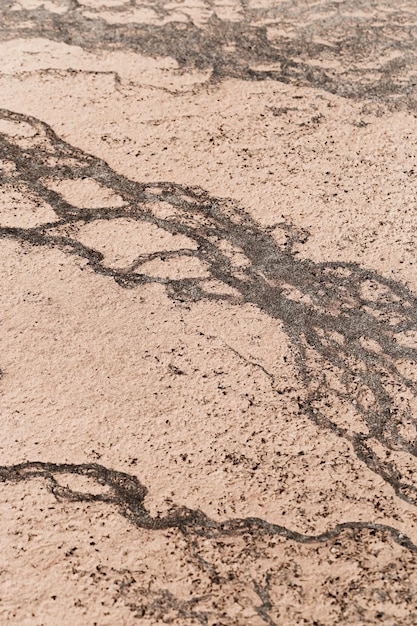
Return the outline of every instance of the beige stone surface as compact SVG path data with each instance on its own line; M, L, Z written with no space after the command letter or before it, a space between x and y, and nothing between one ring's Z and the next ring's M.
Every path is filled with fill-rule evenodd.
M136 624L326 626L337 624L414 625L417 620L416 571L417 537L417 276L417 132L415 90L416 27L413 3L384 1L250 2L75 0L5 0L0 6L0 262L1 304L0 409L0 623L45 626Z

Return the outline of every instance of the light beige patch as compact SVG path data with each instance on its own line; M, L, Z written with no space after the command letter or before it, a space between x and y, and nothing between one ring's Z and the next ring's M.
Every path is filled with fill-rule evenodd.
M9 185L5 185L0 190L0 226L16 228L32 228L42 224L52 222L57 220L57 216L51 207L38 199L31 198L29 190Z
M57 181L51 180L42 181L48 188L58 193L70 204L79 208L94 209L113 207L122 207L125 203L122 198L111 190L102 186L93 179L89 178L81 179L66 179Z
M132 264L138 257L149 254L186 248L190 249L195 248L195 244L185 236L172 234L146 221L138 221L131 219L120 218L109 221L103 220L93 221L80 228L78 238L82 244L101 252L104 256L104 264L114 268L124 268Z

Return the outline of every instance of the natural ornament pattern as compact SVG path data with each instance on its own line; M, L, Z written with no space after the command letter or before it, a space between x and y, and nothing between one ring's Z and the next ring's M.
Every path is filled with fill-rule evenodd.
M147 617L162 623L177 623L227 626L242 623L242 617L235 619L229 614L235 600L245 607L247 619L253 624L280 624L296 618L298 623L320 624L327 623L303 615L306 609L312 611L311 600L303 589L304 578L313 576L332 600L328 608L330 618L349 623L353 620L362 619L366 622L384 617L384 612L373 614L364 610L360 604L378 594L384 602L403 604L413 600L402 593L406 568L415 567L417 546L395 529L386 525L361 522L343 523L319 535L308 536L258 518L231 519L221 522L211 519L200 511L174 506L165 516L152 517L143 505L147 490L136 477L95 464L78 465L30 462L0 469L0 482L9 483L28 482L43 479L51 492L60 503L104 503L113 507L139 530L139 540L149 541L149 535L141 536L140 531L150 531L150 535L166 533L167 543L177 551L176 558L186 557L181 574L188 579L181 591L190 597L185 600L174 596L167 588L156 589L151 576L143 571L104 571L99 568L94 573L95 581L113 582L113 602L123 601L137 618ZM343 562L352 551L352 543L367 562L360 573L359 584L350 587L335 574L321 581L320 562L330 556ZM90 481L92 492L76 491L59 482L68 475L83 477ZM391 562L382 567L387 549L392 550L392 543L402 547L397 565ZM159 570L158 584L169 578L169 566L166 571ZM304 564L304 572L294 560L294 556ZM282 597L291 594L289 608ZM64 556L71 557L78 547L74 547ZM316 598L312 602L326 602L327 597ZM280 563L278 567L274 561L278 556Z
M304 2L281 2L250 0L188 0L175 2L154 0L144 3L133 0L126 2L99 2L72 0L23 0L19 2L4 0L0 7L0 40L6 41L18 38L44 38L92 50L131 50L150 57L171 57L185 71L193 69L209 71L209 80L215 82L227 78L238 78L244 80L272 80L315 87L346 97L371 98L392 106L403 105L414 108L417 77L415 69L417 29L414 2L371 2L367 0Z
M118 96L134 103L143 89L158 90L161 97L180 98L182 78L192 97L206 92L215 95L228 83L261 90L273 82L292 93L285 101L279 89L265 109L283 125L267 131L269 143L283 133L296 145L305 128L323 126L325 118L307 94L318 94L328 99L363 108L354 128L364 130L373 117L392 111L407 111L411 120L415 107L417 22L414 2L369 1L167 0L5 0L0 3L0 45L10 55L1 71L7 108L0 109L1 240L7 252L18 249L29 256L44 252L47 260L67 257L81 284L100 279L100 288L116 288L119 298L157 286L178 309L209 308L198 330L204 329L215 305L234 310L238 318L253 309L287 337L291 355L286 388L271 364L237 351L222 340L237 363L260 376L276 401L271 422L281 434L290 426L279 408L290 402L292 420L341 450L340 471L326 497L356 478L356 489L371 491L372 506L363 511L360 498L348 500L348 510L340 511L329 501L316 513L307 487L297 492L280 465L265 463L274 447L260 435L250 451L237 436L236 451L227 449L226 460L249 490L259 465L265 464L277 491L269 494L277 516L247 514L250 498L235 512L239 489L221 492L229 513L209 511L175 495L164 513L152 510L152 497L159 487L143 442L129 450L145 456L140 469L117 471L119 461L79 462L102 456L62 456L50 445L51 454L22 453L0 466L1 518L7 536L0 568L0 623L69 624L163 624L222 626L372 624L407 626L417 623L417 549L412 519L417 501L416 465L417 447L417 298L403 283L358 263L301 259L299 249L310 235L285 218L269 227L260 224L241 203L195 186L161 181L157 164L155 176L129 174L109 152L108 164L75 137L87 135L80 106L73 101L74 130L51 112L6 95L8 84L41 91L47 102L49 83L70 91L77 76L99 114L103 98L119 106L106 90L88 91L88 80L110 75ZM406 123L406 134L393 145L393 154L403 140L407 165L382 153L389 167L411 186L415 167ZM287 510L302 504L306 516L295 531L294 517L283 525L281 493L285 492ZM123 140L101 122L91 135L116 144ZM260 162L264 144L239 144L237 130L232 141ZM294 112L299 134L292 138L284 118ZM201 466L189 464L198 490L202 487ZM47 613L65 592L72 605ZM16 590L6 581L15 563L19 578ZM292 99L306 98L307 123ZM5 367L0 388L14 380ZM322 486L333 476L311 473ZM186 378L178 366L169 364L171 375ZM152 83L151 65L159 66L159 79ZM221 464L222 456L216 453L208 461ZM311 459L307 454L303 472L308 472ZM348 472L355 462L363 473ZM175 132L167 121L167 139ZM146 480L140 473L150 464ZM61 439L69 445L68 431Z
M1 184L23 192L34 205L52 207L54 217L34 226L1 226L0 237L32 246L54 248L85 261L90 271L108 278L127 290L154 282L164 286L169 297L178 302L225 301L238 309L250 303L283 327L293 347L300 383L297 399L299 410L327 435L347 440L359 460L392 487L397 497L412 505L417 505L415 477L417 449L415 435L417 408L416 362L417 300L405 286L354 263L300 261L293 252L294 244L307 236L286 222L271 229L263 228L233 201L212 197L201 189L184 187L171 182L138 183L113 170L106 162L61 140L46 123L29 116L2 109L0 116L3 131L0 136ZM7 484L43 479L54 496L61 502L111 505L139 531L163 534L169 545L184 557L182 576L194 581L195 597L179 598L164 585L170 573L162 572L159 579L146 582L132 571L111 573L119 581L116 596L139 618L189 624L242 624L242 615L234 617L230 599L236 595L246 608L252 623L280 624L285 623L366 623L389 618L390 612L371 613L362 606L377 594L385 606L416 606L407 577L415 567L416 545L393 526L363 522L344 523L315 536L302 534L256 517L215 521L200 511L174 506L165 516L152 516L143 505L146 491L137 478L93 464L26 463L0 469L0 479ZM340 558L357 550L369 560L355 589L327 577L322 584L328 595L336 588L329 618L312 619L298 574L274 565L276 550L285 550L284 544L319 573L322 551L340 551ZM94 229L107 222L117 225L122 222L132 228L141 228L162 245L144 252L126 264L110 259L94 243ZM114 199L92 209L76 207L62 191L62 185L87 183ZM79 475L104 488L104 492L73 490L60 484L59 475ZM277 385L273 374L260 364L274 391ZM382 566L381 549L389 552L388 565ZM283 592L292 594L288 609L282 599ZM87 246L83 234L89 226L93 229ZM275 236L277 227L283 233L279 241ZM172 261L176 263L173 277L169 268Z

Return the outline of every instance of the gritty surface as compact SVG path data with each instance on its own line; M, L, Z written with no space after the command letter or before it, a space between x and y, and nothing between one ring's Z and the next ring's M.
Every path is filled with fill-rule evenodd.
M417 169L417 25L414 2L226 0L222 1L0 0L0 245L2 305L0 487L0 623L45 626L97 625L318 626L373 624L412 626L417 622L417 237L416 233Z

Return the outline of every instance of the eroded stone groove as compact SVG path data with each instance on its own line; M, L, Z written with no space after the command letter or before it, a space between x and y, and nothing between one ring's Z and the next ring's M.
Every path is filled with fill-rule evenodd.
M34 118L3 110L0 115L8 130L1 135L0 155L3 165L1 183L25 190L35 204L45 203L52 208L56 219L33 227L2 226L0 236L39 246L57 247L64 252L84 259L92 271L111 278L126 289L152 282L164 285L170 297L178 301L225 300L237 306L249 302L283 325L295 351L300 383L298 399L299 409L321 428L347 440L360 460L391 485L398 497L413 505L417 504L417 488L414 480L417 454L416 425L417 299L405 286L352 263L319 263L297 259L292 249L295 242L306 236L285 223L276 227L286 234L284 243L278 245L272 230L263 229L232 201L209 197L202 189L184 187L173 183L136 183L113 171L105 162L70 145L59 138L48 125ZM124 266L110 262L97 245L82 243L84 230L89 224L97 228L109 221L114 225L121 221L128 227L154 228L164 237L171 237L170 246L141 254ZM79 208L67 200L58 186L66 181L73 187L86 181L114 196L113 206ZM193 260L199 269L183 278L148 270L150 262L166 263L175 258L179 266ZM264 368L274 389L274 376Z
M366 97L389 104L415 107L416 28L413 4L380 1L372 4L361 0L338 2L324 0L318 3L291 2L267 3L262 7L256 2L237 0L231 4L207 0L195 6L188 3L184 6L158 0L144 4L134 0L110 6L95 6L73 0L57 0L26 9L23 1L19 6L9 0L0 7L1 28L0 39L8 41L17 38L44 38L82 47L87 50L131 50L147 56L174 58L182 69L210 70L212 82L232 77L247 80L272 80L316 87L347 97Z

